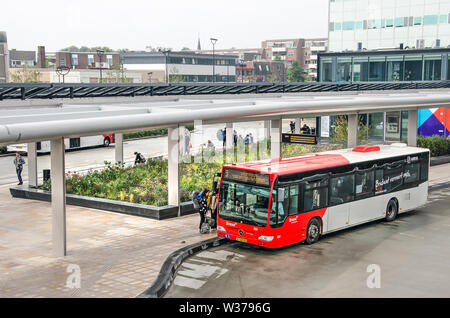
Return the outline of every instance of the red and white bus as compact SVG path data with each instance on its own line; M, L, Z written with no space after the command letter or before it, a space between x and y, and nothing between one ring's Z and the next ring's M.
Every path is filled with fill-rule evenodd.
M99 146L103 146L107 147L115 142L114 134L108 135L102 135L65 139L65 150L74 150L93 147ZM50 141L37 142L37 153L50 153ZM27 152L27 144L16 144L7 146L7 151L14 152Z
M340 150L308 155L233 165L223 166L220 183L217 225L217 236L268 248L278 248L304 241L309 244L315 243L321 235L380 219L393 221L399 213L407 212L425 204L428 196L429 150L407 146L402 144L376 146L359 146L353 149Z

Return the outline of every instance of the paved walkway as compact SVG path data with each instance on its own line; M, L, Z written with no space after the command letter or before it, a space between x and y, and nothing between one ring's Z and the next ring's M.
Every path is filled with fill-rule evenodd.
M157 221L136 217L71 206L67 206L67 240L68 256L64 258L56 258L52 256L51 243L51 208L49 203L11 198L8 187L3 185L0 189L0 297L135 297L149 287L156 278L163 263L168 255L179 248L216 236L213 234L201 236L198 232L198 215L163 221ZM430 185L450 180L450 164L430 168ZM79 266L81 274L81 288L69 288L66 284L72 273L66 271L71 264Z
M67 206L67 242L68 256L64 258L53 258L51 244L51 208L49 203L11 198L8 187L4 186L0 188L0 297L135 297L149 287L156 278L163 263L172 252L183 247L215 236L214 234L202 235L198 233L199 216L193 215L171 220L159 221L90 209L71 206ZM72 264L79 266L81 274L81 288L72 289L65 286L72 272L68 273L67 268Z

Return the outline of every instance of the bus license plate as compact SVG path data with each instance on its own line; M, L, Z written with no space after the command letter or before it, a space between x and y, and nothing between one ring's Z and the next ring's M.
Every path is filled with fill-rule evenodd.
M247 243L247 239L243 238L236 238L236 240L240 242Z

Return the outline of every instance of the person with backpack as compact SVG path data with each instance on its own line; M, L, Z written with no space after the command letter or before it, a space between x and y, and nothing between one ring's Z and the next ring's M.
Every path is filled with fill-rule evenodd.
M208 211L209 205L208 207L208 202L209 190L205 189L199 196L200 197L199 204L200 221L199 228L200 232L202 228L202 224L205 223L206 219L206 215Z
M17 151L16 156L13 162L15 166L18 179L19 183L17 184L22 186L23 182L21 175L23 168L23 166L25 163L24 159L21 156L19 152L18 153Z
M136 152L134 153L136 157L135 156L135 161L134 163L135 165L140 164L144 164L146 161L145 157L140 153Z

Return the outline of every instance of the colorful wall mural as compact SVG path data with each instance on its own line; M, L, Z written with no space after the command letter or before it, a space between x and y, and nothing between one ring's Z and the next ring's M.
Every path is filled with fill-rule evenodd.
M418 117L418 135L425 137L431 137L435 135L438 135L443 137L450 136L450 108L434 108L428 109L419 110Z

